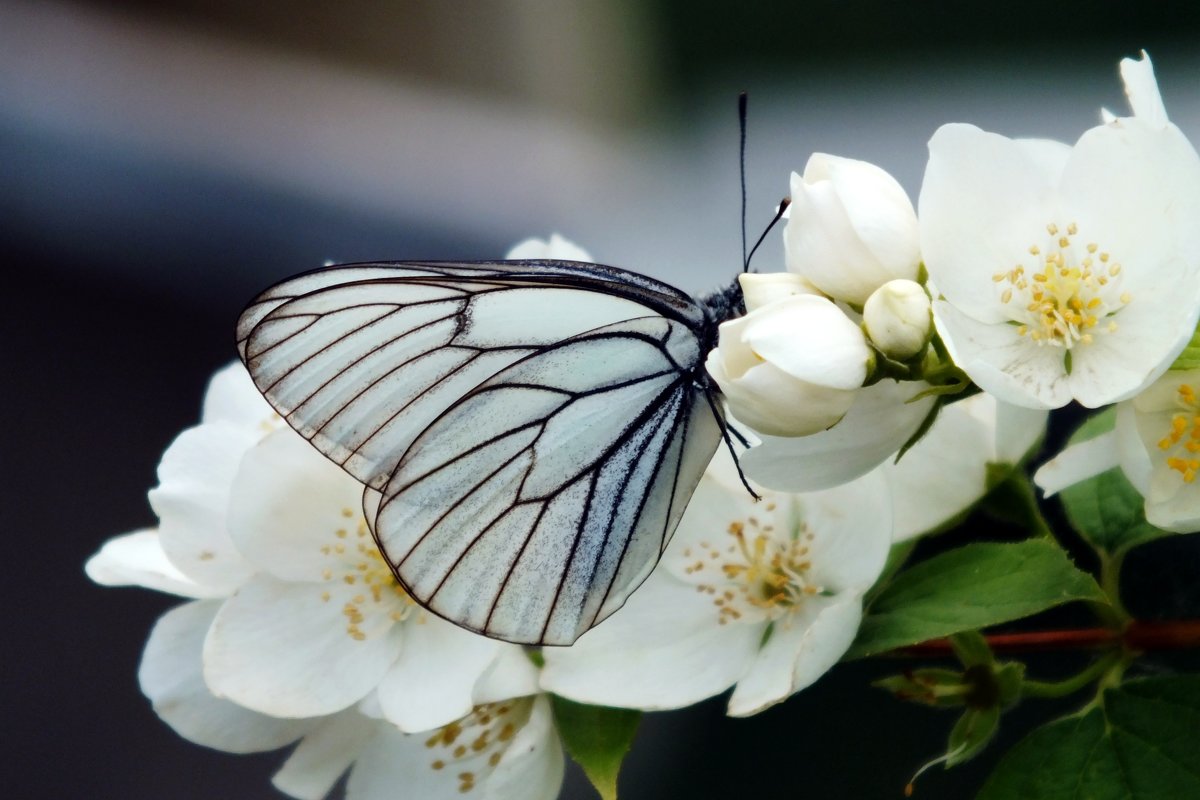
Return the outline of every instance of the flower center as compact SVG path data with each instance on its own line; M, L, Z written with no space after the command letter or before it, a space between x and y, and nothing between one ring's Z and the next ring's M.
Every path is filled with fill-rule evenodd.
M467 716L433 732L425 742L425 747L435 752L429 766L433 771L456 770L459 792L466 793L475 788L499 763L514 736L529 719L532 707L532 697L476 706Z
M800 520L786 532L779 532L774 524L763 524L753 515L744 520L733 520L726 526L725 537L715 545L702 541L697 548L685 548L682 556L688 561L683 573L698 578L697 589L712 596L720 624L743 620L750 621L774 620L783 616L804 602L805 598L825 593L825 589L811 577L810 545L814 536ZM776 503L769 500L764 508L768 512L777 511Z
M341 580L344 584L362 590L348 597L342 609L347 621L346 633L353 639L360 641L365 640L368 634L363 625L369 615L378 620L378 615L385 614L389 623L403 622L415 612L420 613L420 608L398 583L371 536L365 519L358 513L352 536L349 529L356 515L351 508L342 508L341 515L347 522L333 532L333 543L321 546L321 553L332 562L321 573L325 581ZM332 593L327 590L322 592L321 599L327 603L332 599ZM418 618L418 622L425 620L422 613ZM375 624L372 629L381 627Z
M992 279L999 287L1001 300L1021 334L1040 344L1070 349L1077 344L1090 344L1095 332L1113 332L1118 329L1114 316L1133 299L1129 293L1120 291L1122 266L1094 242L1083 243L1078 238L1078 227L1073 221L1063 231L1054 223L1047 225L1048 241L1043 245L1033 244L1028 251L1034 262L1028 267L1019 263L1007 271L994 274Z
M1169 468L1179 473L1184 483L1190 483L1194 481L1200 468L1200 460L1197 456L1200 452L1200 405L1194 388L1190 384L1184 383L1177 388L1176 403L1180 410L1172 414L1169 432L1158 442L1158 447L1167 454L1166 463Z

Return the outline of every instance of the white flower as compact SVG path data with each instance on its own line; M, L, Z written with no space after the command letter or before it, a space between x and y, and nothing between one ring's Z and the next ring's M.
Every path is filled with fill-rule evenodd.
M931 302L924 288L914 281L903 279L895 279L884 284L873 292L867 300L863 312L863 323L867 333L873 343L890 358L905 361L919 354L928 342L932 327Z
M705 366L725 396L735 416L756 430L774 436L800 436L831 427L845 414L866 377L872 356L861 329L832 302L817 295L798 294L773 301L737 319L721 323L719 345L709 355Z
M404 734L392 724L352 708L333 715L301 719L278 719L213 696L204 683L201 667L203 642L221 603L199 600L164 613L150 635L139 673L140 686L160 716L185 739L227 752L246 753L273 750L298 741L298 745L272 780L278 789L301 800L320 800L348 770L347 800L392 800L399 787L405 787L405 796L436 800L460 797L467 788L494 800L550 800L557 795L563 772L563 756L546 699L537 695L537 670L519 650L493 668L481 683L478 702L463 718L423 733Z
M738 481L730 457L722 451L705 474L659 567L623 608L568 648L546 648L542 687L580 702L655 710L682 707L736 686L729 702L729 714L740 716L759 712L814 682L841 658L856 634L862 611L862 596L880 574L889 548L891 509L886 485L878 473L824 492L793 496L763 490L763 501L756 504Z
M1003 403L984 392L953 403L942 409L930 430L897 462L892 459L885 460L882 470L892 489L894 516L893 540L901 541L945 527L966 511L988 491L988 466L1016 465L1041 438L1046 428L1049 412L1018 407Z
M544 259L589 262L593 261L592 256L582 248L558 234L552 234L548 240L533 238L526 239L513 246L506 255L506 259L525 260L535 260Z
M888 379L858 390L842 422L825 431L802 437L760 436L758 443L741 455L740 463L747 476L766 487L783 491L809 491L837 486L867 473L892 456L917 430L933 406L934 397L916 397L930 387L922 382L899 382Z
M234 486L229 515L230 536L256 571L220 609L204 646L205 679L213 692L254 710L280 717L321 716L345 709L376 690L385 717L407 731L424 731L465 715L475 703L476 683L506 650L518 648L468 632L422 610L400 587L371 537L361 510L362 485L323 457L289 428L272 434L245 455Z
M737 277L742 293L745 306L748 312L752 312L777 300L796 295L806 294L819 295L820 291L802 276L787 272L775 273L742 273Z
M945 297L933 304L937 326L955 362L981 387L1004 401L1035 408L1058 408L1073 399L1092 408L1131 397L1163 373L1192 335L1200 307L1200 158L1176 126L1142 115L1116 120L1085 132L1073 148L1051 142L1015 141L962 124L942 126L930 141L930 157L920 198L921 247L931 280ZM1152 81L1133 87L1141 108L1149 106Z
M1118 404L1115 430L1072 445L1041 467L1035 475L1035 481L1048 496L1118 466L1144 499L1144 512L1148 522L1164 530L1182 533L1200 531L1200 485L1196 480L1200 472L1200 370L1171 370L1132 400Z
M920 261L917 219L910 200L898 182L882 169L870 163L818 153L810 157L803 176L791 174L791 203L784 238L788 269L805 277L824 293L860 307L875 289L893 278L916 279Z
M1147 53L1143 49L1140 60L1125 58L1120 63L1120 70L1130 108L1136 117L1158 128L1164 128L1170 123L1157 84L1152 63ZM1103 123L1109 123L1116 120L1117 116L1102 108L1101 115Z

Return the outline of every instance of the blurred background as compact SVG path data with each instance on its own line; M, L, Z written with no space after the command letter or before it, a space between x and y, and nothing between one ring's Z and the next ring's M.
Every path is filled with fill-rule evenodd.
M7 746L2 785L12 797L154 798L277 798L268 781L284 754L241 757L206 751L174 736L136 689L136 667L149 626L174 601L141 590L98 589L85 581L81 564L107 537L154 523L145 499L160 453L179 430L196 422L207 377L233 358L232 325L245 301L270 282L329 260L499 257L522 237L560 232L606 261L701 292L731 279L740 262L736 92L751 91L747 164L750 230L760 230L813 150L870 160L891 171L916 198L930 134L943 122L966 121L1006 134L1071 140L1098 120L1099 107L1125 109L1116 63L1144 47L1151 52L1170 116L1200 142L1200 5L1101 2L913 3L867 0L734 4L717 0L377 0L38 2L0 1L0 246L5 264L3 334L6 509L10 510L4 594L3 716ZM622 781L624 798L781 796L898 797L914 769L937 754L953 718L893 701L864 683L899 666L874 663L841 667L812 690L751 721L726 720L719 700L681 713L648 715ZM1041 706L1006 717L1001 744L964 768L923 777L917 797L962 799L977 789L999 752L1047 713ZM1155 552L1200 576L1196 547L1169 540ZM782 269L782 248L773 234L755 264L762 271ZM572 770L563 797L589 797L585 781Z

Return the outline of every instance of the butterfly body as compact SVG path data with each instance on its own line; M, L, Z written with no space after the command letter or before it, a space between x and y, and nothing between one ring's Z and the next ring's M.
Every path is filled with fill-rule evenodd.
M405 589L427 609L485 635L523 643L567 644L614 611L653 569L721 436L724 423L703 363L720 321L738 312L737 284L699 302L667 284L613 267L564 261L504 262L404 262L348 265L302 274L267 290L245 309L238 325L238 348L258 388L294 429L365 485L364 509L382 554Z

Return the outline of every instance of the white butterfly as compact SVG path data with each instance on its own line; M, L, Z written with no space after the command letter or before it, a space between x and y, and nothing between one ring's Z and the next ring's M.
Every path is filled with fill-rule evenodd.
M238 348L256 384L284 419L319 450L365 484L364 509L381 552L408 593L430 611L487 636L520 643L566 645L619 608L655 566L725 429L715 388L704 373L703 357L715 343L716 326L742 303L736 285L701 301L645 276L597 264L545 260L481 262L407 262L342 265L300 275L265 291L246 308L238 323Z

